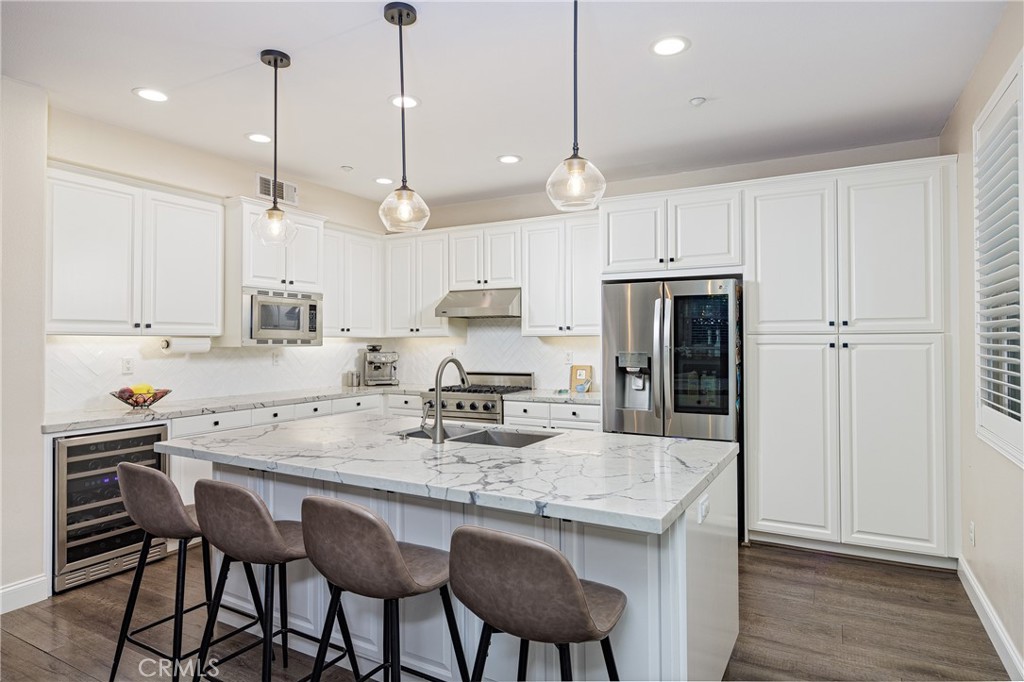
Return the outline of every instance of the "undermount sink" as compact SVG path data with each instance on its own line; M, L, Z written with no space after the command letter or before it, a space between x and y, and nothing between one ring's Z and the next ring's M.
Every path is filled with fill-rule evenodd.
M559 434L546 434L511 432L487 430L488 431L479 431L452 438L453 442L471 443L513 448L519 448L534 444L551 438Z
M475 433L480 432L479 428L463 426L456 424L442 426L446 440ZM411 438L426 439L432 439L432 435L420 427L395 432L392 435L398 436L403 439Z

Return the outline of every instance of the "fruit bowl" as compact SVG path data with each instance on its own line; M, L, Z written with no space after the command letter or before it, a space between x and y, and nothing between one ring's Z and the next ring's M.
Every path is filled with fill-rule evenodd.
M154 389L136 392L131 387L126 387L114 392L110 392L110 395L116 398L125 404L135 409L144 409L149 408L155 403L172 391L169 389Z

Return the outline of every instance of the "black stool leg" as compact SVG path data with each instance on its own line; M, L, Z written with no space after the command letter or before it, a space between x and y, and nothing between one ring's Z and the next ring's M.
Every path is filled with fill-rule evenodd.
M116 674L123 652L143 575L147 558L152 544L152 536L145 532L139 559L127 601L110 674L110 682L114 682Z
M561 675L561 679L564 681L572 681L572 669L570 649L568 644L555 644L558 650Z
M288 667L288 612L286 563L281 563L278 568L279 572L279 587L280 595L279 600L282 654L282 661L284 669Z
M208 614L207 622L197 660L193 678L193 682L199 682L203 673L206 659L209 651L218 613L222 599L229 570L231 559L225 555L223 558L221 567Z
M331 634L340 599L340 589L334 585L330 585L330 597L326 615L312 671L310 678L310 682L319 682L322 675ZM355 675L355 679L358 680L358 675Z
M203 564L204 592L207 603L207 607L209 610L209 605L212 600L212 582L211 569L212 567L210 546L208 540L203 536L201 541Z
M516 679L521 682L526 680L529 649L530 641L525 639L520 639L520 645L518 663L517 677Z
M391 649L389 657L392 670L392 678L393 682L401 682L401 664L400 641L400 629L399 602L397 599L387 600L390 602L391 616L391 634L390 641Z
M252 565L248 563L243 563L247 581L254 606L256 617L260 622L261 628L264 621L263 614L262 600L258 588ZM277 660L272 651L272 660Z
M457 623L455 618L448 586L445 585L440 588L440 593L451 638L454 649L461 680L464 682L469 682L469 671Z
M264 602L263 641L263 655L262 682L270 682L271 676L273 640L274 588L274 580L275 566L269 563L265 568Z
M337 610L337 619L342 635L345 647L351 666L352 673L355 680L359 680L361 676L359 672L358 664L346 618L344 614L343 604L341 602L341 591L339 587L339 602Z
M492 635L494 630L490 625L485 622L482 629L477 651L473 670L471 678L471 682L481 682L483 673Z
M600 641L609 679L613 682L618 682L619 677L613 654L609 635Z
M389 603L386 599L383 604L383 627L382 646L383 682L390 682L391 678L390 653L391 651L391 612L389 607Z
M172 648L172 682L178 682L180 677L180 667L182 648L182 632L184 612L185 586L185 578L187 558L188 539L179 539L178 546L177 568L173 625Z

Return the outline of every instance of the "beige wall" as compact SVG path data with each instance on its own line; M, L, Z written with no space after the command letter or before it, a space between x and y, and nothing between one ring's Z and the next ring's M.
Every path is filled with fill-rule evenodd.
M224 198L236 196L255 196L255 172L271 173L268 168L259 168L57 109L52 109L49 114L49 159ZM382 233L384 229L377 214L378 203L289 176L288 180L300 184L300 210L326 216L333 222Z
M974 290L973 255L972 125L1024 45L1024 3L1010 2L992 40L963 92L940 138L940 151L944 154L958 154L958 237L959 269L956 275L954 290L958 292L960 313L959 336L959 365L961 417L961 458L962 560L967 562L1009 634L1019 662L1024 650L1024 471L974 435L974 361L973 331ZM967 528L972 520L976 528L976 547L968 543Z
M742 164L609 183L605 196L610 197L758 179L798 173L837 169L869 164L935 156L938 152L938 138L920 140ZM433 206L429 228L434 228L553 215L557 213L543 190L544 178L539 178L537 193L443 206Z
M44 574L43 519L44 461L40 428L44 406L44 228L47 98L41 90L4 78L0 86L2 124L0 170L2 177L2 230L0 236L0 317L2 321L2 341L0 345L0 373L3 379L0 388L0 527L0 585L6 586Z

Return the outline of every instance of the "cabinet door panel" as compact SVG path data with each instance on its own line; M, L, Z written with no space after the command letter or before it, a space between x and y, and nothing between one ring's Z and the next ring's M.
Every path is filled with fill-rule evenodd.
M567 332L572 335L601 335L601 288L599 257L599 227L597 223L574 223L570 221L566 227L566 238L568 255L567 266L568 277L566 295L566 321Z
M603 269L605 273L653 270L664 270L666 266L666 202L662 199L637 199L626 201L617 201L610 205L601 207L600 216L602 233Z
M414 331L416 314L414 292L416 272L416 245L414 239L404 239L400 241L387 240L385 244L387 273L387 315L385 332L391 336L410 336Z
M468 290L481 288L483 284L483 265L482 261L483 247L483 236L481 232L475 231L457 232L449 235L450 256L449 265L449 280L448 285L450 290Z
M835 183L829 179L778 184L747 190L744 218L748 223L747 233L751 240L746 261L753 271L752 281L745 288L746 329L750 333L807 332L835 332L836 310L836 258Z
M141 298L136 295L141 281L139 262L141 239L135 228L141 216L141 193L133 188L110 182L51 171L48 196L49 257L47 261L49 280L47 333L86 333L137 334L134 324L141 321Z
M241 227L243 262L242 268L243 286L276 289L284 289L287 285L287 265L286 248L262 245L252 232L252 225L258 220L265 210L263 206L243 201L242 208L242 223Z
M565 251L563 223L558 221L532 224L523 228L523 255L524 269L522 296L522 335L527 336L564 336L565 316Z
M512 228L488 228L483 231L484 239L484 269L484 285L489 288L517 287L521 284L520 269L520 261L521 249L520 243L521 233L519 226Z
M145 196L146 213L143 224L143 320L152 327L144 328L145 334L219 335L222 329L223 305L223 210L220 205L157 192L147 192Z
M344 248L345 235L335 230L325 230L324 237L324 297L321 303L322 318L321 323L324 337L335 337L345 335L342 330L345 325L345 299L348 292L344 284L346 256Z
M741 223L740 218L740 189L715 192L690 192L669 199L668 206L669 213L668 244L669 268L707 267L737 265L742 264L742 254L740 246Z
M319 293L323 291L323 260L322 256L323 240L323 223L294 216L291 217L298 231L293 242L286 247L288 290Z
M417 312L417 336L440 336L447 335L448 319L436 316L434 310L447 293L448 275L448 238L446 234L436 237L417 237L416 244L418 277L416 290Z
M942 330L943 289L942 284L942 196L941 168L928 167L885 169L839 176L840 316L844 329L860 331L925 332Z
M376 240L351 236L346 236L346 245L343 276L344 280L344 302L346 335L358 337L374 337L380 335L381 244Z
M747 366L746 403L746 460L748 469L749 529L839 542L839 423L837 350L828 345L835 342L835 336L748 336L745 352Z
M289 626L313 636L319 637L326 611L328 588L325 580L308 559L288 562L287 572L288 622ZM275 521L301 521L301 507L304 497L324 495L324 484L321 480L269 473L264 474L267 493L264 498ZM276 624L280 625L281 594L275 589Z
M850 346L841 350L841 386L843 542L930 554L945 554L945 467L943 349L941 334L917 334L913 335L844 336L839 338Z

